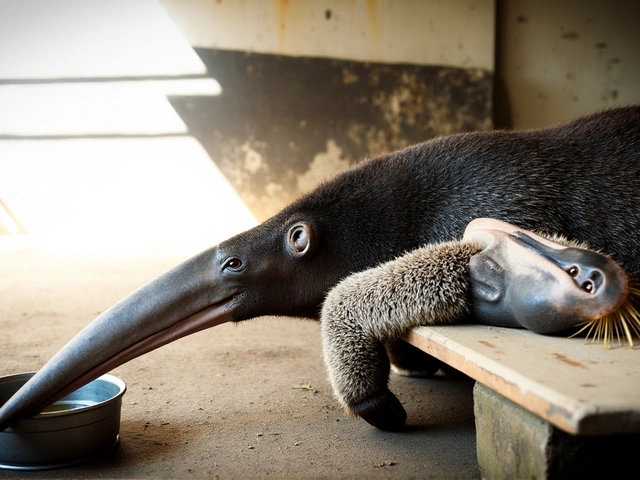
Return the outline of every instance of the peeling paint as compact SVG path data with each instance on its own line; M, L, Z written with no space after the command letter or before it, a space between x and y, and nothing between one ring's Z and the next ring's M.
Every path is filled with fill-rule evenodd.
M265 192L268 198L275 198L279 197L284 193L284 189L282 184L272 183L274 182L270 182L265 185Z
M214 97L171 97L170 101L189 129L189 134L197 138L258 220L264 220L319 183L363 159L427 140L436 136L472 130L491 129L492 74L484 70L402 64L367 63L329 59L282 56L195 48L211 74L221 85L225 94Z
M303 174L298 176L297 183L298 191L304 193L309 191L323 181L348 168L350 164L349 160L343 158L343 154L342 150L333 139L327 141L325 152L317 153L309 165L309 169Z
M249 142L247 142L240 147L245 156L243 168L251 174L256 174L263 166L263 158L261 154L252 148Z
M359 77L351 72L347 69L343 69L343 84L348 85L356 83L359 81Z
M220 132L214 132L221 149L221 156L214 159L227 178L240 194L243 200L252 211L257 218L265 219L291 202L290 191L295 179L295 174L289 170L288 175L279 176L279 181L262 181L258 184L255 179L270 179L274 177L273 173L265 157L268 147L267 143L250 138L240 145L234 138L223 138Z

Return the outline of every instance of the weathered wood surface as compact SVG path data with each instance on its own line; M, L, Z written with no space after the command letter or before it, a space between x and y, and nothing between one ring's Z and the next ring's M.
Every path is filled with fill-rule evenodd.
M627 344L605 350L601 344L584 344L584 339L544 336L526 330L492 327L480 325L421 327L410 332L406 338L409 342L539 416L564 431L578 435L604 435L640 432L640 345L631 350Z

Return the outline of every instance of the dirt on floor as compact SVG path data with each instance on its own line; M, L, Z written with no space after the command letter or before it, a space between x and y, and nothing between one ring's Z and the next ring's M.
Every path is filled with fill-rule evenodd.
M360 419L347 417L333 396L323 364L319 328L314 321L285 318L260 318L237 325L227 324L187 337L127 363L112 372L128 385L123 401L119 447L107 455L90 463L69 468L36 472L0 470L0 478L438 478L480 478L476 457L472 393L473 382L464 376L417 379L391 376L390 386L408 412L408 426L404 432L381 432ZM179 262L181 258L85 257L56 256L35 251L23 250L0 255L0 375L37 370L78 331L98 314L148 280Z

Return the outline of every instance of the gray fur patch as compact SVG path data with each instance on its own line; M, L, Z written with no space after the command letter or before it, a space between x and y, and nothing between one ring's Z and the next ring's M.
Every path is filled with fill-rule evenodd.
M324 303L321 316L321 327L325 362L334 392L339 402L350 412L350 407L370 398L386 388L389 374L389 361L385 348L385 343L399 338L410 329L420 325L452 324L462 318L468 311L469 275L469 258L481 250L480 246L467 242L453 241L423 247L410 252L396 259L367 270L349 276L330 291Z

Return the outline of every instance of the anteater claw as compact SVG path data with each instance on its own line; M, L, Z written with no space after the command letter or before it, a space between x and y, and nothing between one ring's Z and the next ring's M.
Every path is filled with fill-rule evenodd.
M406 423L407 415L405 410L398 398L389 390L385 389L350 407L351 413L362 418L370 424L380 429L388 431L397 431L402 429Z

